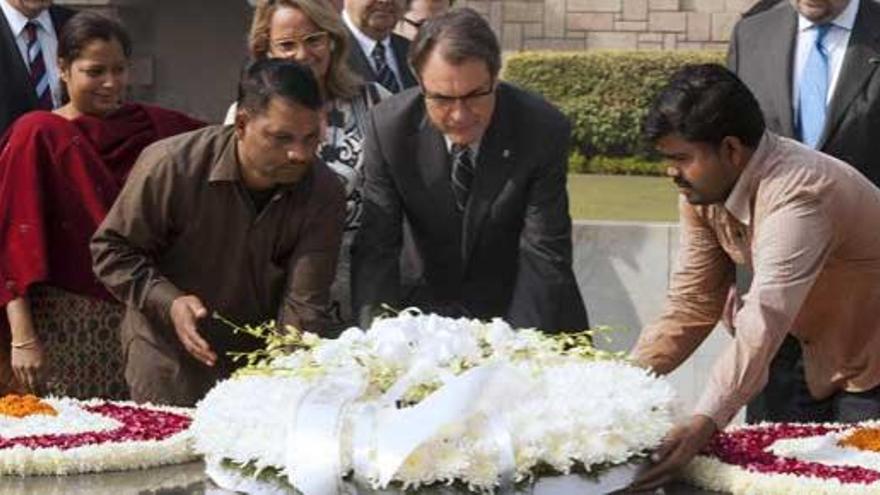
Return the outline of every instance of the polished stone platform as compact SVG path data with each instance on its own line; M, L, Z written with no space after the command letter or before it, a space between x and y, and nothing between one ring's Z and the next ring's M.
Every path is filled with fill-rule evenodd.
M55 477L0 477L0 494L7 495L231 495L235 493L217 487L204 475L204 466L200 461L187 464L135 471ZM665 495L718 495L717 492L708 492L681 484L665 488ZM559 495L574 494L585 495L582 490L566 489L567 483L563 479L559 486ZM430 494L438 494L445 490L430 490ZM574 484L568 486L574 488Z

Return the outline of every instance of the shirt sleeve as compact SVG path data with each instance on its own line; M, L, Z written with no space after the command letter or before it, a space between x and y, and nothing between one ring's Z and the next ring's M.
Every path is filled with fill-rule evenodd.
M139 158L112 208L92 238L90 246L95 274L112 294L121 301L142 311L149 317L165 323L170 323L170 307L175 298L184 295L174 284L159 272L156 263L157 256L169 245L172 230L172 200L174 196L173 165L162 143L147 148Z
M335 276L345 218L345 205L344 192L341 185L328 169L321 184L315 184L315 199L310 201L309 209L301 235L297 241L297 245L288 263L286 290L279 311L278 319L282 326L290 325L300 330L316 333L324 333L330 329L330 320L328 309L330 298L330 288Z
M659 319L646 327L641 334L632 352L632 356L641 364L663 374L673 371L700 345L719 321L728 289L735 279L735 264L723 250L711 225L694 207L682 199L680 203L681 230L680 235L679 267L672 276L665 306Z
M736 334L733 341L722 354L712 369L708 385L697 404L695 412L711 417L719 427L724 427L738 410L766 384L770 363L792 325L827 258L831 248L832 226L817 198L794 198L765 218L756 233L753 258L755 276L742 308L735 317Z

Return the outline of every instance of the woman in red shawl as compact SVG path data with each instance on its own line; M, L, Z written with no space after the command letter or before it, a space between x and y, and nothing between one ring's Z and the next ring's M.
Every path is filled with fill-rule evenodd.
M177 112L135 103L122 103L127 80L131 49L129 37L118 22L86 11L69 20L59 38L58 54L61 77L71 101L53 112L35 111L20 117L0 141L0 308L5 308L5 318L0 317L0 329L4 344L0 348L0 391L18 389L84 398L98 396L117 398L126 395L117 331L123 310L92 275L88 241L112 205L141 149L160 139L197 128L204 124Z

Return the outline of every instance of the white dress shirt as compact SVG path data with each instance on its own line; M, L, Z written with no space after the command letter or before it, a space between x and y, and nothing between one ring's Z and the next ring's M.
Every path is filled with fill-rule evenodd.
M60 71L57 64L57 54L58 38L49 11L45 8L33 21L38 24L37 35L49 80L53 104L57 109L61 104L61 99ZM9 4L7 0L0 0L0 6L18 46L25 68L30 69L27 54L27 46L28 38L25 29L26 24L31 20Z
M374 40L365 34L356 26L348 15L347 11L343 10L342 15L343 21L354 36L360 48L366 56L368 62L375 73L379 74L371 55L376 45L379 41ZM400 68L391 44L391 38L389 34L381 42L385 49L385 54L386 62L390 68L396 79L400 88L404 87L400 72Z
M826 105L830 102L835 90L859 6L860 0L850 0L848 5L831 23L832 25L825 37L823 44L829 53L829 81ZM799 82L809 54L815 42L818 31L817 25L803 16L799 14L794 68L792 86L792 103L796 115L798 110L799 88Z

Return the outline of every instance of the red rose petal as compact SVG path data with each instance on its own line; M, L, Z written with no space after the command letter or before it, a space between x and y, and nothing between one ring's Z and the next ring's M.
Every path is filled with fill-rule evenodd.
M178 414L128 405L120 405L107 402L83 408L87 411L105 416L119 421L122 425L118 429L96 432L87 432L75 434L52 434L21 437L9 439L0 437L0 449L22 446L34 449L55 447L64 450L83 446L117 442L163 440L187 429L191 423L191 418Z
M777 424L745 428L731 432L724 432L716 435L703 454L715 457L727 464L735 465L750 471L768 474L788 474L825 479L835 479L843 483L871 484L880 480L880 472L866 468L847 466L833 466L812 462L806 462L791 458L780 457L764 450L779 439L817 436L847 428L847 426L833 427L818 425L796 425Z

